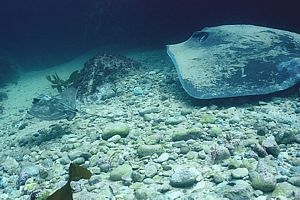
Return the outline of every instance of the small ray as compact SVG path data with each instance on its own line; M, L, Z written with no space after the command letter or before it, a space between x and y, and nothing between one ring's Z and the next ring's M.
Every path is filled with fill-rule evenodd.
M33 99L32 106L29 110L28 113L33 116L40 119L45 120L51 121L52 120L58 120L63 119L72 120L75 116L78 111L76 108L76 99L77 89L73 87L70 87L65 90L59 94L55 96L41 95Z

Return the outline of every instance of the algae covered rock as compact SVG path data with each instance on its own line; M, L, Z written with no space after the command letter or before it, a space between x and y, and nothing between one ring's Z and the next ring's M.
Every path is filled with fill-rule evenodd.
M275 190L272 193L272 197L278 197L282 196L290 199L294 199L293 197L294 193L298 190L299 192L299 188L296 187L287 182L277 183Z
M233 178L237 179L241 179L249 175L247 174L249 173L247 168L238 168L233 170L232 170L231 174Z
M205 114L201 116L200 119L200 123L205 124L214 124L216 120L216 117L212 114Z
M110 180L115 181L119 181L123 179L121 178L130 177L131 177L132 171L132 167L128 164L123 164L125 165L121 165L113 169L110 173Z
M192 170L187 169L185 170L179 170L175 171L173 175L171 177L170 181L170 185L174 187L189 187L193 185L196 181L197 174Z
M251 179L252 187L255 189L260 190L266 192L271 192L275 189L277 181L276 182L276 177L272 174L267 172L261 173L253 172L251 175Z
M201 130L197 129L193 129L194 128L190 129L180 129L175 131L172 135L172 140L175 141L186 140L193 139L197 139L199 138L201 134Z
M119 78L124 76L131 71L136 70L140 68L141 64L133 60L123 56L103 53L96 55L85 63L83 68L79 72L74 82L74 86L79 88L78 93L78 97L80 98L99 92L99 87L105 83L113 83Z
M300 135L300 130L294 129L288 129L284 130L275 134L274 136L277 143L280 144L289 144L293 143L297 141L296 138L297 135Z
M228 159L230 157L230 153L228 149L224 146L214 146L216 147L212 148L210 153L212 158L212 161L215 163L219 163L226 159Z
M296 176L294 177L290 177L288 181L290 183L295 186L300 187L300 176Z
M153 154L161 155L165 151L162 145L140 145L137 150L137 154L141 157L155 155Z
M252 198L251 199L253 191L253 190L251 186L248 182L242 180L238 180L234 182L233 181L232 185L227 184L219 188L218 189L223 196L231 200L251 200Z
M271 136L267 137L262 143L262 145L268 153L274 156L275 157L277 157L279 155L280 151L279 145L276 143L275 138L272 134Z
M126 138L130 131L130 130L129 126L125 123L119 122L115 122L117 123L111 123L107 125L106 126L102 134L102 138L105 140L106 140L116 135L119 135L124 138L125 136Z
M19 190L20 186L25 185L26 182L29 178L34 177L39 175L39 172L40 168L34 164L32 163L25 163L22 167L19 174L16 186Z

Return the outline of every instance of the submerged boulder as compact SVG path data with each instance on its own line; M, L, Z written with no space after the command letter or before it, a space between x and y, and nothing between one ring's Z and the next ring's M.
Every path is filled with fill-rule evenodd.
M208 27L194 33L187 41L177 44L167 46L167 51L175 66L181 83L186 92L194 98L203 99L223 98L230 97L267 94L287 89L299 83L300 81L300 34L276 29L251 25L224 25L215 27Z
M90 95L100 91L101 87L104 83L114 83L115 80L125 75L131 71L136 69L140 69L141 64L133 60L123 56L108 54L98 54L86 62L83 67L80 71L75 81L74 82L74 86L79 88L77 95L81 97Z

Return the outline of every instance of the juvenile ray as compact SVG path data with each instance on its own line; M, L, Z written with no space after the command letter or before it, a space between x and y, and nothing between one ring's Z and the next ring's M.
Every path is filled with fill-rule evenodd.
M75 116L78 111L76 108L76 99L77 89L73 87L70 87L65 90L59 94L55 96L52 97L47 95L43 95L43 94L38 97L33 99L32 106L29 110L28 113L33 116L40 119L45 120L58 120L63 119L72 120Z

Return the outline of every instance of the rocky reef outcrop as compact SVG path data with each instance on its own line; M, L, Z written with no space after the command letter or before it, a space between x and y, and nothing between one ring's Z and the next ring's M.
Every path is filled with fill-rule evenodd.
M77 96L80 98L99 92L101 86L106 83L114 83L118 79L124 76L131 71L139 69L141 65L138 62L126 57L118 55L106 54L98 54L86 62L83 67L80 71L73 85L79 89Z

